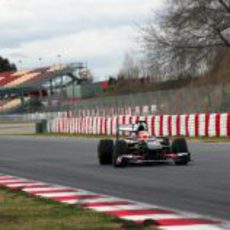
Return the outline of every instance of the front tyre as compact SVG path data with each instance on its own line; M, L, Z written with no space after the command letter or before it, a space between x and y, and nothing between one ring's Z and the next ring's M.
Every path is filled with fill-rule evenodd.
M187 165L190 160L190 154L188 149L187 140L186 142L185 138L178 138L174 140L171 147L172 152L179 155L180 154L184 154L182 153L187 154L182 156L181 156L174 160L174 163L177 165Z
M100 164L103 165L107 165L112 164L112 158L114 147L113 141L111 140L100 140L98 146L98 159Z

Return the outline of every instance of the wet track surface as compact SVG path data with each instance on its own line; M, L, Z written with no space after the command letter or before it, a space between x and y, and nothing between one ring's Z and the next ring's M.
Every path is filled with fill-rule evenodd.
M87 139L44 137L9 137L0 136L0 173L10 174L70 186L78 187L96 192L158 205L180 210L202 214L230 220L230 144L188 144L193 155L194 162L187 166L174 166L173 164L163 165L141 166L133 166L122 169L115 169L111 166L98 166L96 151L98 141L93 139Z

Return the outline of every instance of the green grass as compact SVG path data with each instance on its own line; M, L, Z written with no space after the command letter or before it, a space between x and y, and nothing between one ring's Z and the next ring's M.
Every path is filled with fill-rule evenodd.
M154 229L149 227L141 225L137 225L131 222L123 221L116 218L75 206L62 204L38 198L30 197L21 192L13 192L6 189L0 189L0 230L45 230L49 229L56 230L103 230L116 230L114 229L123 230L141 230Z

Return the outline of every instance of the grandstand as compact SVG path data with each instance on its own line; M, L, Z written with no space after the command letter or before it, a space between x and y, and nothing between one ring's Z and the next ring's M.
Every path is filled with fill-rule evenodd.
M84 82L87 82L88 78L82 78L79 73L83 70L88 68L82 63L73 63L75 64L63 65L56 65L49 67L40 68L32 70L23 71L15 72L10 72L0 73L0 114L6 114L20 112L36 112L42 110L43 111L47 109L47 112L50 108L54 109L55 106L62 106L62 102L68 101L67 88L68 90L72 89L73 93L75 87L80 85ZM73 94L71 99L73 101Z

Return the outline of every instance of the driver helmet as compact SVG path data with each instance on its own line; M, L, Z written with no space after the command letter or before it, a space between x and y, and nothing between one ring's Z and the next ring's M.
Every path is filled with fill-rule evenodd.
M148 130L147 129L147 127L146 122L141 120L141 121L138 122L138 126L137 131L139 132Z

